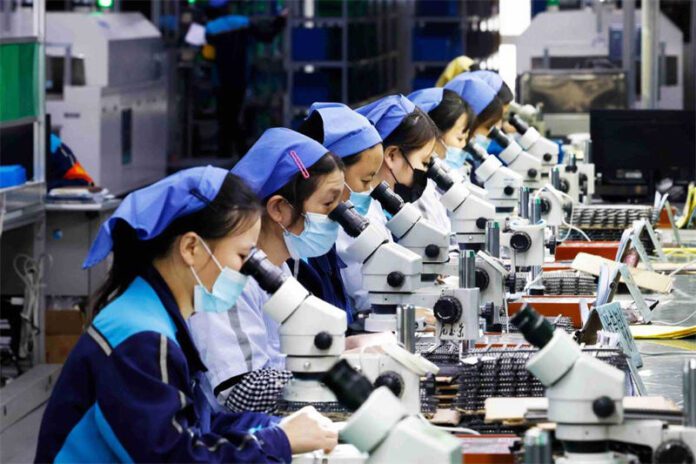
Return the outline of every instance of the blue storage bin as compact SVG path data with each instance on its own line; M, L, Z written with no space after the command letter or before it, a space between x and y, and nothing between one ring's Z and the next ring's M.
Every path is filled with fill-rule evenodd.
M458 7L459 0L418 0L416 7L416 16L455 16L459 14Z
M26 175L26 171L24 167L20 165L9 165L5 166L0 166L0 188L4 188L24 184L27 180Z
M322 101L331 101L330 96L330 83L327 74L319 72L314 73L295 73L292 92L292 101L294 105L310 105L315 102Z
M302 61L327 60L328 56L327 48L329 32L327 28L294 28L292 31L292 52L293 60Z
M461 38L455 34L447 35L439 35L415 33L413 37L413 61L447 61L462 54L462 49Z

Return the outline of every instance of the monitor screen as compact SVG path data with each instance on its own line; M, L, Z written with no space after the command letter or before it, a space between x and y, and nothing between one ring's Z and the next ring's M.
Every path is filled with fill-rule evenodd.
M694 111L672 110L592 110L590 114L590 127L592 142L592 157L597 173L602 176L596 191L604 197L645 199L650 200L656 189L664 192L672 186L677 189L671 192L672 197L678 196L680 190L691 181L696 180L696 120Z

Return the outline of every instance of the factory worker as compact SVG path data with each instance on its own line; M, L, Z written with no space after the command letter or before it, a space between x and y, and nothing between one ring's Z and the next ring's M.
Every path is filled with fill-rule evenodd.
M473 121L473 112L471 108L461 97L451 90L436 87L419 90L410 94L408 98L422 110L429 115L437 127L440 135L434 149L438 155L449 168L457 173L465 168L466 153L462 150L467 142L470 125ZM448 231L452 229L447 210L441 202L439 194L433 181L429 180L428 185L422 197L417 203L426 218ZM464 173L468 176L468 172Z
M237 272L257 240L260 228L260 205L253 192L238 178L225 170L209 166L187 169L128 195L101 228L84 264L87 269L113 253L113 263L105 282L93 297L92 308L96 316L66 361L45 410L37 446L36 462L290 462L292 454L335 446L336 435L324 428L327 420L312 409L279 422L277 418L256 413L233 414L217 410L203 373L206 369L192 341L186 320L234 306L247 278Z
M427 185L426 169L434 153L435 142L439 134L434 124L427 115L403 95L391 95L355 110L366 117L376 128L383 140L384 160L379 171L376 184L385 181L404 201L414 203L421 197ZM380 221L385 222L384 212L380 215L374 215L368 210L368 218L376 223Z
M341 200L344 187L343 165L340 159L316 141L289 129L273 128L266 131L231 171L246 182L262 201L263 211L257 247L265 252L271 262L291 275L291 268L285 263L291 258L297 262L326 254L336 243L339 226L327 216ZM284 387L291 377L291 373L285 369L285 357L280 349L280 325L264 313L263 306L271 297L253 280L249 280L234 310L218 313L206 313L190 321L193 337L209 370L208 377L218 400L232 411L273 411Z
M382 139L374 126L363 116L341 103L315 103L310 107L308 118L299 126L298 131L317 141L341 158L345 167L345 178L344 199L349 199L358 213L364 216L383 217L379 203L370 196L383 161ZM347 253L347 249L354 239L340 229L336 247L342 266L340 273L341 285L333 284L338 294L344 287L353 309L361 311L370 309L368 294L362 284L362 263L356 261ZM390 232L384 227L385 236L391 239ZM324 279L328 280L329 276L325 274Z
M478 69L477 63L472 59L464 55L458 57L451 60L445 68L435 84L436 87L443 87L450 81L461 73Z
M514 99L514 95L508 85L503 80L501 76L497 72L488 70L477 70L469 73L469 74L482 80L488 84L496 93L496 97L500 100L503 106L503 120L498 124L501 126L505 133L515 133L516 129L510 123L506 121L510 105ZM493 151L496 155L504 149L498 145L495 141L492 141L491 145L497 145Z
M486 137L491 128L501 122L503 117L503 106L501 101L497 98L496 93L486 82L468 73L463 73L458 76L448 83L444 88L454 91L465 101L471 106L474 114L474 120L471 126L469 137L474 139L486 148L488 147L488 140Z

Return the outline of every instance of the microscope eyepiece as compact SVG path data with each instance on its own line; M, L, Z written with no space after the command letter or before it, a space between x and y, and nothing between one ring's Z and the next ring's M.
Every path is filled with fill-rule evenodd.
M433 157L430 162L428 166L427 173L427 177L434 181L437 186L441 191L446 192L454 185L454 181L450 175L447 171L443 166L439 159Z
M469 141L467 145L464 148L464 150L478 160L482 162L486 160L489 156L485 149L480 146L473 141Z
M369 225L369 221L358 213L350 202L346 201L338 204L334 210L328 215L330 219L338 223L348 235L354 238L359 236Z
M329 371L325 373L321 380L334 394L340 403L345 407L351 411L356 411L368 398L373 391L373 387L370 381L362 374L355 369L345 360L341 360L334 365Z
M270 262L264 252L258 249L253 249L242 266L240 272L255 279L263 290L270 294L275 293L285 282L286 278L281 269Z
M488 134L488 138L497 142L503 149L507 148L510 144L510 140L500 129L496 127L492 127Z
M541 349L552 339L554 330L553 326L541 315L529 305L525 303L522 307L510 320L513 325L517 327L529 343Z
M516 129L519 134L525 134L530 127L521 119L519 115L513 113L510 115L509 120L510 124Z
M404 205L404 200L390 188L387 183L383 181L373 189L371 195L375 200L379 201L383 209L393 216L394 216L401 210Z

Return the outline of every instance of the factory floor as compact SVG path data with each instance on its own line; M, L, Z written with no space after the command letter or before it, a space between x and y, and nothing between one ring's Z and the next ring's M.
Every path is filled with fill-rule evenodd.
M646 395L655 396L664 396L682 406L683 402L681 374L684 362L687 357L683 355L683 351L693 351L696 357L696 340L692 338L683 340L637 340L636 343L642 355L643 365L639 372L646 389ZM12 426L0 433L0 464L32 462L35 455L38 431L45 406L44 404ZM653 312L653 321L677 322L683 320L695 311L694 299L696 295L696 275L676 275L673 293L669 295L656 297L661 301ZM696 316L684 322L684 326L696 324ZM623 299L628 295L621 295Z

